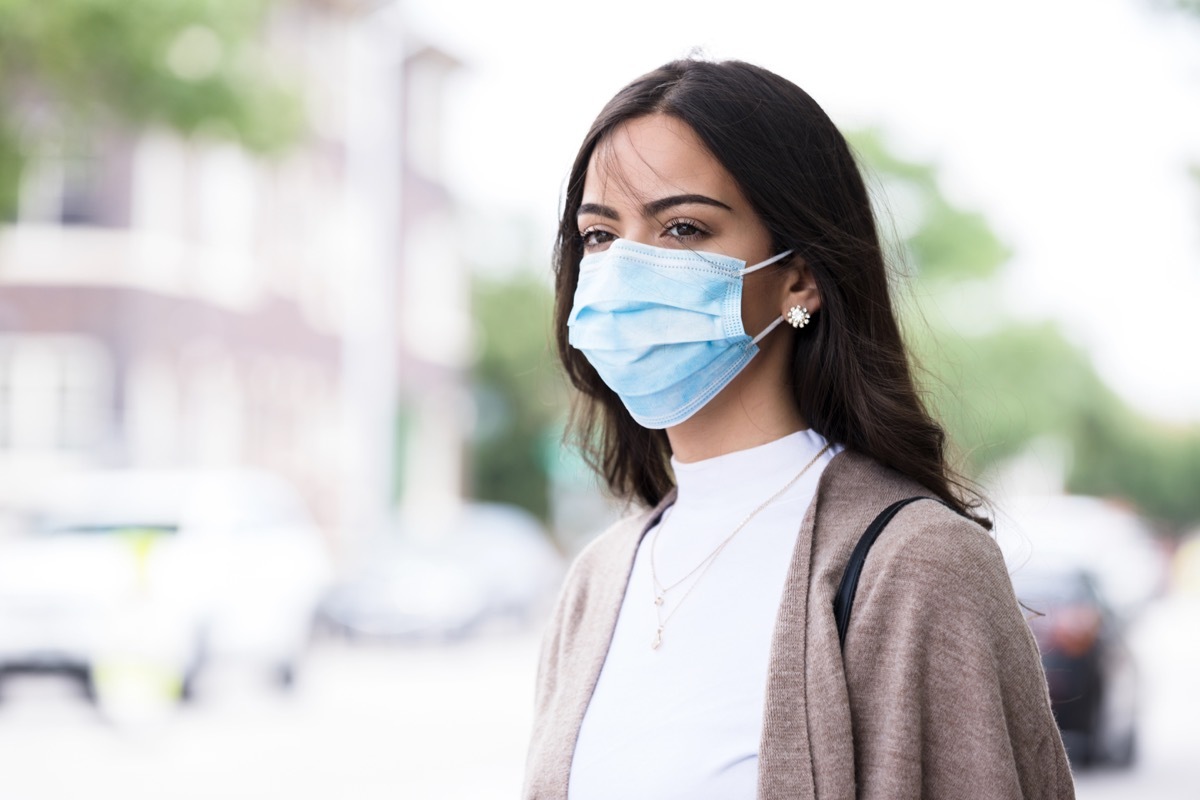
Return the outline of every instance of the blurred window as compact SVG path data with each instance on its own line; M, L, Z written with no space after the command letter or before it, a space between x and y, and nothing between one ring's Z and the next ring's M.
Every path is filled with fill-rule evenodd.
M21 186L19 218L22 222L73 225L99 224L103 222L103 186L100 177L103 164L98 159L88 155L68 154L58 148L47 148L32 158Z
M101 437L110 381L110 363L100 344L84 337L60 336L0 336L0 449L32 451L80 451L97 444Z
M75 225L92 223L99 221L99 216L96 212L97 200L97 161L89 158L74 158L66 160L62 174L63 181L59 219L65 225Z

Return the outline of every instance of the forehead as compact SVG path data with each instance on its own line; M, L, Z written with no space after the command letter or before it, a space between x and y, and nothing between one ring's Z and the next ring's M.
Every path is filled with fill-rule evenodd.
M609 205L639 206L647 201L668 195L694 193L721 199L728 203L740 197L741 193L731 175L711 153L689 125L671 116L656 114L623 122L598 144L588 165L582 202Z

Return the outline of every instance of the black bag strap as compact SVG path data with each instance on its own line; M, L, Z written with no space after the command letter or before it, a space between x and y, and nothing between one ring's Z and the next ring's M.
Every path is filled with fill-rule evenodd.
M941 500L924 496L915 496L895 502L887 507L872 521L863 534L854 549L847 564L834 599L833 605L840 645L844 648L853 602L860 576L869 550L883 530L896 514L904 507L913 502L924 499Z

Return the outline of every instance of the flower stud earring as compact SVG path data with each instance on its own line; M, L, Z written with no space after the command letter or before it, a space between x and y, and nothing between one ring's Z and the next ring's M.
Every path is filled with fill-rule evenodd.
M810 321L811 317L806 307L797 305L792 307L787 311L786 320L793 328L797 329L805 327Z

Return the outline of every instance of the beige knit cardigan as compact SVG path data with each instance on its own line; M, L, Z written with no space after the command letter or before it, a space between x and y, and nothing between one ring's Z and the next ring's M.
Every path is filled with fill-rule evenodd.
M845 450L828 464L802 523L773 633L759 756L758 799L840 800L1074 798L1072 778L1051 709L1039 655L1016 599L998 547L984 529L935 502L916 502L899 512L872 548L859 584L843 657L832 611L833 596L852 548L875 515L893 501L929 492L913 482L863 456ZM535 725L527 760L524 798L566 799L570 768L580 726L606 656L640 539L674 498L669 496L655 509L620 521L585 548L572 566L544 638L538 672Z

